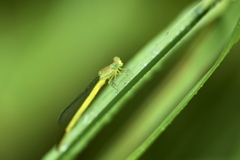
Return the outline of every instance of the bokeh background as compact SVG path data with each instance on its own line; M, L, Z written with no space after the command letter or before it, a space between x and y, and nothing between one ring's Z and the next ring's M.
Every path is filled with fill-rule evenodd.
M62 134L62 130L57 123L57 119L62 110L83 90L99 70L112 62L112 57L118 55L125 63L139 50L158 33L166 27L183 9L194 1L190 0L175 1L171 0L167 1L159 0L141 1L137 0L129 1L112 1L108 0L100 1L76 1L72 0L66 1L5 1L0 1L0 122L0 159L40 159L51 147L57 143ZM203 134L210 139L220 130L229 132L221 132L229 149L230 142L234 138L232 134L239 134L240 130L237 126L239 119L239 93L240 83L239 43L232 50L224 62L201 90L161 137L142 158L146 159L160 156L164 159L183 157L186 153L178 149L176 155L168 152L174 146L183 145L184 150L191 149L191 138L198 130L200 125L205 125L210 122L209 128L210 132ZM173 133L189 137L189 141L180 141ZM190 130L192 134L186 135L186 130ZM216 118L212 118L212 114L216 114ZM159 147L162 142L163 148Z

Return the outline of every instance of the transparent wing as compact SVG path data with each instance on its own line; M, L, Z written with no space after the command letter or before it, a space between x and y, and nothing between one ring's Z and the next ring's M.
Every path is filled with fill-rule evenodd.
M92 90L99 80L99 76L96 76L90 83L86 89L71 103L68 107L63 110L59 117L58 121L60 125L66 128L69 122L70 122L74 115L78 110L87 97L88 97Z

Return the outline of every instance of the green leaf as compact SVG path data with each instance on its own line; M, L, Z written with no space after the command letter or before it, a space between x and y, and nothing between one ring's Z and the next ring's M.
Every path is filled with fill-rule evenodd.
M126 108L132 110L136 110L118 130L115 138L103 144L98 153L90 156L99 159L116 159L120 157L120 159L135 159L143 154L144 152L153 142L166 128L200 88L218 66L234 43L239 39L239 22L232 38L220 56L219 51L224 41L220 41L221 43L216 49L213 54L209 56L208 52L203 52L201 45L192 51L183 55L178 55L169 51L173 50L188 39L200 28L220 16L230 8L227 8L229 1L222 2L211 0L206 0L188 9L162 33L155 38L133 57L125 66L130 72L117 77L116 83L118 90L117 92L109 86L104 89L94 101L84 115L80 118L78 123L66 139L65 143L66 151L57 151L55 146L43 159L73 159L81 152L95 135L110 121L114 120L113 115L118 115L124 120L121 110ZM161 73L156 76L161 78L160 83L156 83L155 88L146 93L147 94L145 102L141 105L123 106L140 88L148 87L147 80L157 77L152 74L160 69L167 72L165 74ZM205 42L202 46L206 49L206 44L210 44L211 37L204 37L196 42L197 46L199 42ZM167 64L177 61L179 62L166 69ZM217 31L213 34L219 33L217 26L212 29ZM231 31L224 33L224 37L228 36ZM184 38L187 34L189 36Z

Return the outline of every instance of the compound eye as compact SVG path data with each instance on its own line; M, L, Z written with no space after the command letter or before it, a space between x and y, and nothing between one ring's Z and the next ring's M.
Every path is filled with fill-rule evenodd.
M115 63L113 64L113 68L117 69L119 66L119 64Z

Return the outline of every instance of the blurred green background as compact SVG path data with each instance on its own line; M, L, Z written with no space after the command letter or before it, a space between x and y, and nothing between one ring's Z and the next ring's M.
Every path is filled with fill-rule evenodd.
M40 159L51 147L57 143L62 134L62 130L57 123L57 119L62 110L83 90L100 69L111 63L114 56L119 56L125 63L151 39L162 30L187 6L193 2L189 0L181 1L164 1L160 0L140 1L73 1L11 1L2 1L0 7L0 117L1 121L0 144L0 159ZM235 135L239 135L240 130L237 126L239 119L239 101L240 69L238 49L240 45L236 45L223 63L207 83L178 117L142 158L146 159L160 156L164 159L181 159L192 150L194 154L205 146L192 147L192 137L196 137L196 132L204 136L197 141L214 141L213 136L220 132L217 136L223 136L228 150L231 145ZM201 125L206 126L208 131L201 134ZM168 152L178 146L183 150L176 149L175 154ZM175 133L184 138L175 137ZM225 151L223 147L218 152ZM237 144L240 149L240 143Z

